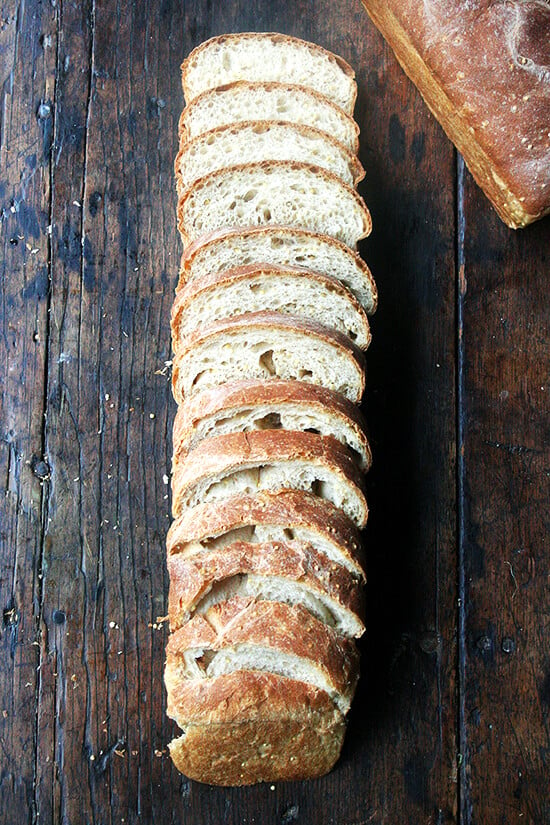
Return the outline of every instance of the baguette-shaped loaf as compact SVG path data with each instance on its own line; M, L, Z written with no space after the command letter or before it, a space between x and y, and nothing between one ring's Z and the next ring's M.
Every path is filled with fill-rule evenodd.
M368 510L363 488L363 477L347 450L334 438L307 433L273 430L215 436L202 442L183 459L175 453L172 483L172 505L174 517L202 502L209 502L227 498L236 494L253 494L259 491L304 490L327 500L340 508L360 529L366 525Z
M192 280L202 280L211 274L250 264L273 264L281 266L300 266L337 279L355 295L368 314L372 314L376 309L378 298L376 285L368 267L362 259L346 245L329 236L309 231L299 227L269 226L217 231L204 236L187 248L183 256L180 276L177 290L182 289L185 283Z
M253 495L239 494L220 500L202 503L184 513L172 523L167 536L167 555L178 555L187 558L220 549L239 540L245 540L249 543L295 541L312 548L315 552L328 558L330 562L346 568L354 577L365 581L363 550L358 529L343 512L329 501L302 491L284 490L277 492L261 491Z
M343 714L347 712L355 691L359 670L359 655L354 641L345 637L315 617L302 606L237 596L227 601L214 604L202 615L196 614L180 628L171 634L167 643L165 681L170 706L172 692L182 680L208 679L238 670L264 671L297 679L327 692Z
M346 184L354 186L366 175L357 157L334 139L316 128L282 121L249 120L217 127L191 140L182 142L175 163L177 193L181 197L195 181L214 171L242 163L245 158L247 163L267 161L296 161L316 165L335 174Z
M183 554L168 554L168 570L170 577L168 612L171 630L179 629L194 614L204 614L212 605L239 596L302 605L313 615L345 636L360 637L364 631L364 598L360 581L344 567L333 562L310 546L296 540L288 539L282 542L250 542L240 539L222 547L210 548L207 552L187 556Z
M225 786L246 785L262 781L284 781L320 776L330 771L339 756L345 732L345 718L326 692L304 682L270 673L242 670L207 679L181 681L171 692L168 714L185 729L185 733L170 743L170 753L176 767L189 778L207 783Z
M204 391L192 396L178 407L173 429L173 451L182 456L207 437L235 432L276 429L316 432L322 435L331 435L347 447L364 472L370 468L372 457L370 447L364 431L365 426L359 408L342 395L327 389L300 381L264 380L259 379L225 384Z
M360 401L365 385L363 353L342 334L318 324L278 313L261 312L248 314L213 323L189 336L185 347L175 346L172 381L174 395L178 403L197 392L227 382L250 378L297 380L319 385L343 394L356 404Z
M331 236L355 249L358 241L370 234L372 226L370 214L363 200L353 188L345 184L335 175L312 164L289 161L268 161L242 164L212 172L195 182L178 201L178 227L186 245L205 234L222 228L279 224L300 227Z
M346 61L317 45L284 34L251 32L218 36L204 42L192 51L182 65L182 83L185 99L188 104L198 95L206 90L238 80L289 82L311 88L323 94L351 115L354 107L357 91L354 71Z
M255 120L277 120L312 126L326 133L344 145L350 152L357 154L359 146L359 128L354 119L322 94L300 85L278 82L237 81L205 91L183 110L179 124L179 135L185 140L190 140L218 126L250 120L252 115Z
M245 314L266 311L280 312L319 323L326 327L335 329L348 337L361 349L366 350L371 340L369 324L365 311L355 297L336 279L302 268L254 264L207 275L200 280L192 280L177 294L171 315L172 337L174 348L184 345L191 333L199 327L227 318Z
M363 0L366 9L391 46L405 71L417 86L429 107L459 150L473 175L503 220L512 228L522 227L550 213L550 3L539 0L516 0L512 2L463 2L459 0L437 3L420 0Z

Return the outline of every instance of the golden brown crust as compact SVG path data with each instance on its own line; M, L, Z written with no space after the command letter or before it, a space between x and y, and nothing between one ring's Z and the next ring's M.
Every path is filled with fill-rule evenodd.
M189 778L217 785L244 785L262 781L277 781L308 778L322 775L331 769L339 755L345 731L345 720L326 693L310 685L273 674L250 671L238 671L212 679L183 682L173 694L168 713L185 730L185 734L170 743L170 751L176 767Z
M344 567L331 561L323 554L303 542L289 540L284 542L277 541L252 543L244 541L236 541L227 546L187 557L182 554L169 554L167 563L170 580L168 611L171 630L178 629L186 621L204 596L208 594L214 585L236 576L249 575L278 578L291 581L301 585L313 596L327 596L345 611L355 615L349 619L357 625L355 636L360 636L364 631L364 596L360 581Z
M372 454L365 431L365 422L358 406L354 404L341 394L320 386L299 381L275 379L269 380L252 379L228 383L207 389L185 400L178 407L173 426L173 450L183 456L189 450L197 425L206 418L220 414L227 417L242 408L251 409L262 406L271 405L278 410L289 404L329 415L343 422L352 429L364 451L367 460L361 468L365 473L372 465Z
M183 510L183 498L201 481L218 475L224 477L239 470L277 463L304 461L312 465L325 467L347 488L354 487L363 507L360 526L365 527L368 510L364 492L364 479L347 451L336 439L304 432L290 432L282 430L268 430L214 436L202 442L182 460L178 455L174 454L174 471L172 481L173 513L176 518Z
M239 141L243 132L260 127L264 132L269 126L280 127L284 131L288 131L288 137L291 138L298 134L317 140L322 140L336 152L344 156L355 187L365 176L365 171L358 157L348 150L346 146L318 128L308 125L278 120L260 121L252 119L226 124L215 127L190 140L180 139L179 149L174 162L174 168L176 180L176 189L178 196L182 197L193 182L185 183L181 173L181 166L186 154L196 146L207 141L215 140L217 136L231 134L235 141ZM228 164L219 166L224 169ZM271 159L267 156L266 161Z
M267 311L247 314L214 322L194 331L182 342L174 339L173 346L175 351L172 374L172 388L176 403L183 403L185 396L179 380L180 369L184 368L187 355L193 348L202 344L210 338L220 337L236 331L246 332L251 329L264 329L266 333L270 337L278 333L285 333L303 337L306 352L312 337L318 338L340 350L354 367L359 381L357 397L353 400L359 402L365 389L364 356L361 350L343 334L338 331L321 325L315 322L280 313Z
M268 160L259 162L234 165L209 173L195 181L178 199L177 215L178 219L178 229L185 245L196 239L192 236L186 228L185 213L187 202L202 189L220 182L227 174L236 175L245 174L249 171L262 171L269 175L290 172L298 172L306 176L310 174L315 178L317 184L321 181L332 185L353 202L361 216L362 229L355 242L367 237L372 232L372 219L366 203L353 187L346 184L336 175L313 164L293 161L275 161ZM228 222L223 228L228 229L236 224L231 223L232 217L228 216ZM274 225L268 221L262 225Z
M237 88L256 90L275 91L284 95L298 91L302 94L311 98L312 102L333 109L336 115L347 122L350 132L354 133L353 143L350 148L353 152L357 153L359 149L359 126L350 115L329 99L317 91L302 85L272 81L249 81L241 80L229 83L207 90L196 96L190 104L183 109L178 124L178 135L181 140L188 140L188 131L185 123L192 114L192 110L198 106L210 96L227 92Z
M267 648L309 661L312 666L322 672L333 692L352 698L359 672L359 655L354 641L344 637L312 615L302 606L269 601L256 601L250 597L234 597L227 601L215 604L208 609L204 615L195 614L185 624L170 635L166 649L166 666L165 677L169 695L173 684L179 684L181 680L179 666L186 651L195 649L216 651L241 646Z
M358 570L364 569L364 558L359 531L350 519L338 508L328 501L302 491L285 490L277 492L260 491L254 495L235 495L219 501L203 503L186 512L172 523L167 536L167 554L185 553L187 544L220 536L227 532L247 526L263 525L305 529L321 539L337 546L345 557L350 559Z
M368 266L358 254L343 243L329 236L297 227L274 225L227 229L223 229L208 233L202 236L186 248L181 259L179 280L176 289L177 293L191 277L193 266L197 259L220 246L234 242L238 243L256 238L264 238L273 240L289 249L303 241L317 243L333 249L348 259L351 265L356 268L366 285L365 290L371 296L371 301L366 308L367 314L372 314L376 311L378 300L378 294L376 284ZM312 268L311 260L307 267ZM263 263L259 257L256 262Z
M394 50L401 65L419 89L429 107L462 154L471 172L503 220L513 228L521 227L550 213L550 52L550 6L535 0L463 3L458 0L441 5L413 0L402 1L363 0L366 9Z
M363 333L366 339L366 343L363 349L367 348L371 340L371 336L368 319L364 309L351 292L336 279L308 269L304 267L282 266L258 263L241 266L220 272L211 273L199 281L194 280L186 284L177 294L172 308L171 317L172 338L175 343L181 340L178 330L182 313L187 311L196 297L201 294L208 291L215 292L220 289L242 281L247 281L259 275L275 279L286 274L318 283L320 289L327 289L344 299L348 302L353 312L359 316L363 325Z

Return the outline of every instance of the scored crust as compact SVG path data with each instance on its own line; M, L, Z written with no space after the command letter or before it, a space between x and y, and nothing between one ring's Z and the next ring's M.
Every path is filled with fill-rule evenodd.
M303 491L285 490L277 492L260 491L254 495L235 495L219 501L201 503L191 510L184 513L171 524L167 537L167 554L185 553L188 544L214 538L241 527L263 525L287 528L303 528L324 541L338 546L339 550L349 561L349 567L364 581L364 557L359 531L347 516L330 502Z
M366 525L368 510L364 492L364 479L350 455L336 439L304 432L289 432L282 430L268 430L214 436L202 442L184 458L174 455L174 470L172 480L172 504L174 517L179 516L184 510L183 502L184 496L200 483L208 483L209 478L223 478L241 470L282 463L305 462L314 467L324 468L348 490L353 490L361 506L361 511L356 517L359 528Z
M223 786L245 785L258 782L304 779L322 775L331 769L339 756L345 732L345 719L326 692L305 683L273 674L254 671L240 671L222 675L213 679L182 682L173 693L167 712L186 732L169 745L172 759L179 770L191 779Z
M329 416L335 432L339 426L351 431L355 438L356 450L355 456L363 472L368 472L372 463L372 452L365 432L366 426L359 407L347 399L344 395L320 386L299 381L272 379L273 380L251 379L218 385L202 391L184 401L178 407L173 426L173 450L183 456L204 438L218 433L214 423L220 415L226 421L243 409L252 412L256 409L268 416L273 413L284 416L285 407L295 410L303 409L317 418L317 428L320 432ZM263 429L278 429L265 421L261 424ZM235 430L245 431L236 417ZM210 418L212 423L210 429L207 422ZM285 424L284 429L293 429Z

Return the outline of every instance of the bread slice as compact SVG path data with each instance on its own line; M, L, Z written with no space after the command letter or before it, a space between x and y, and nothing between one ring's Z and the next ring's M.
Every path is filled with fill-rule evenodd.
M346 184L354 186L364 178L365 172L357 157L334 139L316 128L279 121L249 120L217 127L187 142L182 142L175 163L177 193L181 197L195 181L214 171L242 163L245 158L247 163L267 161L297 161L316 165L335 174Z
M186 102L190 103L198 95L206 90L238 80L289 82L312 88L326 96L351 115L353 110L357 93L354 71L346 61L317 45L284 34L251 32L249 33L227 34L209 39L193 50L182 64L182 84Z
M284 603L301 605L310 613L342 635L349 637L360 637L364 631L364 599L361 584L346 568L332 562L323 554L296 540L264 542L251 542L241 539L195 555L168 554L168 569L170 580L168 611L171 630L178 629L195 614L203 615L214 605L238 596Z
M278 492L260 491L253 495L237 494L222 500L201 503L184 513L172 523L167 536L167 556L178 555L186 559L221 549L242 539L249 544L268 542L296 542L311 548L314 552L327 558L331 564L343 567L355 578L365 582L363 549L357 527L331 502L303 491L283 490Z
M300 605L292 605L271 601L256 601L252 598L235 597L230 600L213 605L202 615L196 614L179 629L170 635L166 650L165 684L167 688L169 716L173 690L184 680L210 679L220 675L242 670L263 671L295 679L325 691L343 714L348 711L355 691L359 669L359 655L354 641L339 634Z
M174 457L174 469L172 481L172 506L174 518L202 502L217 501L238 494L252 494L264 490L276 492L286 489L304 490L329 501L342 510L360 529L366 525L368 510L363 488L363 477L345 448L333 438L313 434L273 430L215 436L203 441L183 459L176 453Z
M183 110L179 124L180 137L188 141L218 126L250 120L284 121L314 127L326 133L345 146L352 153L357 154L359 147L359 128L354 119L322 94L303 86L281 82L236 81L204 92L198 96Z
M299 381L265 380L260 379L225 384L196 394L179 406L174 422L173 435L174 452L182 456L194 448L202 440L213 435L260 430L282 429L292 431L307 431L332 436L345 445L364 473L369 469L372 461L371 451L364 429L364 423L359 409L342 395L318 386Z
M378 300L376 284L366 263L346 245L327 235L315 233L302 227L271 226L249 227L218 231L202 237L187 248L183 256L177 292L182 288L186 282L194 280L201 281L211 274L217 273L244 265L261 263L283 266L300 266L337 279L354 294L369 315L375 312Z
M299 380L326 387L343 394L353 402L359 402L364 390L365 379L363 353L342 334L312 322L279 313L262 312L248 314L213 323L203 329L196 330L187 340L185 347L176 346L172 378L174 396L178 403L197 392L227 382L250 378Z
M369 346L371 337L368 319L365 312L357 300L338 280L301 268L254 264L207 275L199 281L191 281L178 293L172 310L171 321L173 345L175 349L185 344L190 334L200 327L223 319L245 314L266 311L280 312L319 323L326 327L335 329L350 338L355 345L364 350Z
M209 174L195 182L178 201L178 227L186 245L207 233L218 229L241 226L281 224L301 227L329 235L355 248L358 241L370 233L372 226L370 214L363 200L353 188L346 185L334 174L311 164L288 161L268 161L242 164L225 168Z
M345 718L325 691L308 684L270 673L242 670L212 678L180 682L172 691L168 714L179 721L185 732L169 744L170 753L176 767L186 776L196 781L225 786L241 786L263 781L297 780L320 776L331 770L339 756L345 732Z

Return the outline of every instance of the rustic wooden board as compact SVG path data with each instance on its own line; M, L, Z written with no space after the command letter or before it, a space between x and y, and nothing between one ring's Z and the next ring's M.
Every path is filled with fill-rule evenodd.
M259 3L95 2L45 4L30 0L3 4L0 37L2 107L0 130L3 355L0 365L2 403L0 471L5 493L0 499L0 598L3 614L0 683L0 823L236 823L342 825L550 822L547 775L549 707L547 514L548 496L548 315L545 288L550 221L515 234L500 224L357 0ZM363 674L342 759L333 773L319 781L221 790L189 782L173 769L165 748L176 727L166 718L162 676L165 633L155 620L165 612L164 536L167 528L170 427L175 410L169 391L169 313L179 256L172 174L182 100L178 64L194 45L213 34L247 29L283 31L317 41L347 58L358 71L361 156L368 175L361 189L373 213L375 231L362 250L379 281L380 309L374 319L365 407L373 437L376 464L369 478L369 629L363 646Z

